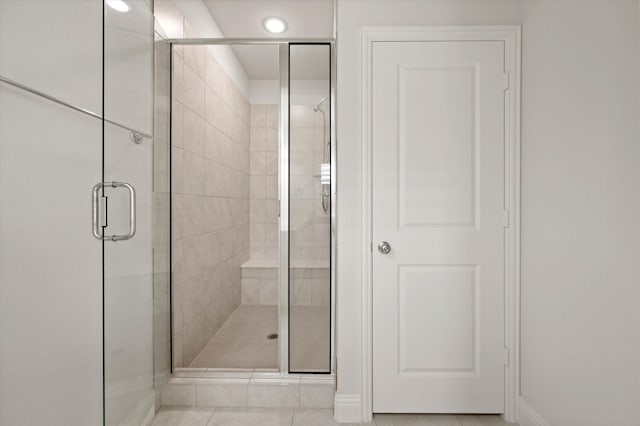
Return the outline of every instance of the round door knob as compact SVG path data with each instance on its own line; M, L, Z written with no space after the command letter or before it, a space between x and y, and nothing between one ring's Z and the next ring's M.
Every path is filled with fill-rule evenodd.
M381 254L386 254L390 253L391 249L391 247L389 243L385 241L383 241L378 244L378 249Z

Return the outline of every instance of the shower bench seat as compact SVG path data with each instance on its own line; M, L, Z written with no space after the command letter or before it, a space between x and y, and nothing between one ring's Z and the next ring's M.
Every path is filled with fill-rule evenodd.
M289 274L291 297L291 305L314 305L321 306L330 304L330 260L297 260L291 262ZM241 265L242 288L241 299L244 304L278 305L278 271L279 263L278 259L250 259Z

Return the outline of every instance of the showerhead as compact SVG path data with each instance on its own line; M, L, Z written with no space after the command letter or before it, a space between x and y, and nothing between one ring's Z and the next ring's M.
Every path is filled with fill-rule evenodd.
M315 105L313 109L314 109L314 112L316 112L320 111L320 106L325 102L329 100L329 98L325 97L323 97L318 104Z

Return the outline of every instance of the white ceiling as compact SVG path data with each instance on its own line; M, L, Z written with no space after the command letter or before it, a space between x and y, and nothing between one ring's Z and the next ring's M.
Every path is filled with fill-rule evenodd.
M333 35L333 0L203 0L226 38L327 38ZM250 46L245 45L232 47L251 80L270 80L279 78L278 67L278 49L274 46L256 45ZM291 79L317 80L328 79L329 71L327 49L309 46L296 48L297 59L292 58ZM270 16L282 17L288 24L287 32L277 35L267 32L262 25L264 19Z

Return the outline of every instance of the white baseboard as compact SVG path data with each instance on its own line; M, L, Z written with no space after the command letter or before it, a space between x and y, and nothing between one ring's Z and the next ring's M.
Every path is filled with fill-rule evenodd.
M362 423L362 412L360 395L354 394L342 394L336 393L334 399L334 418L339 423Z
M363 421L362 416L362 411L360 395L354 394L342 394L336 393L334 399L334 417L337 422L342 423L360 423ZM517 419L519 426L549 426L551 425L527 403L522 397L518 397L517 406Z
M519 426L550 426L550 424L525 401L522 397L518 397L517 404L517 419Z

